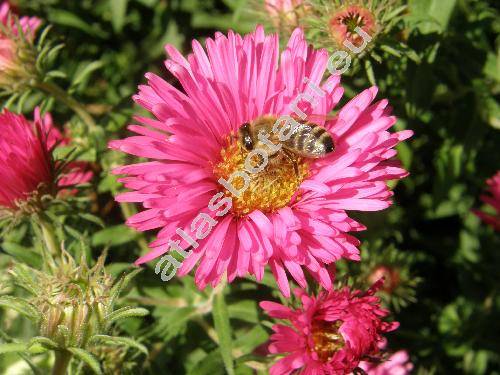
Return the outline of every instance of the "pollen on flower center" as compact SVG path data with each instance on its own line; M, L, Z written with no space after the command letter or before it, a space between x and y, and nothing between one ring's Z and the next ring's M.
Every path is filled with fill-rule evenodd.
M213 172L217 179L223 178L227 181L231 182L233 187L242 193L237 197L223 187L224 193L232 199L232 210L235 215L242 216L257 210L268 213L283 207L300 198L297 190L308 174L309 169L307 164L303 158L296 156L285 156L280 153L270 156L267 164L261 172L251 173L245 169L245 161L249 153L236 139L229 139L227 146L221 150L221 160L214 168ZM235 172L242 172L249 176L249 183L245 190L245 181L240 176L230 180L230 176ZM256 157L249 161L253 167L263 163Z
M330 361L338 350L342 349L345 343L343 338L339 331L342 321L339 320L334 322L320 321L314 321L312 325L312 337L314 345L312 349L319 357L320 361L325 362Z

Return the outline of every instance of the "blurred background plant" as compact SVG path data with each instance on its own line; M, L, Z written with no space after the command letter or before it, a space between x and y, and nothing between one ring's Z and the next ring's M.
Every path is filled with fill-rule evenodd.
M411 176L395 186L395 205L384 212L359 216L369 229L358 237L364 242L361 264L338 264L338 278L355 275L350 282L362 289L378 275L386 275L383 302L392 307L402 327L388 338L390 351L408 350L416 374L500 374L499 309L498 275L500 239L497 233L471 212L481 207L480 197L487 189L485 181L500 169L500 37L500 18L494 0L437 0L329 2L316 0L304 3L306 7L363 6L373 15L375 24L389 25L373 39L373 47L363 56L357 56L353 68L342 78L348 98L375 80L380 89L380 96L388 98L398 118L397 129L411 129L416 133L410 142L399 145L400 156ZM79 160L90 163L95 176L86 192L77 215L50 210L45 213L72 259L80 260L83 252L91 267L95 267L103 248L108 248L106 273L118 277L147 247L148 236L135 233L122 223L136 211L134 206L115 203L112 197L121 187L108 170L125 161L123 155L107 150L107 141L124 135L133 114L142 114L130 99L148 71L165 74L163 45L168 42L189 53L192 38L202 41L216 31L248 32L269 14L262 0L257 12L248 12L249 5L257 11L256 0L12 0L18 14L38 17L42 22L30 47L38 58L44 56L42 82L51 84L51 90L32 82L5 95L2 106L30 117L36 105L52 113L60 129L69 132ZM191 276L162 283L152 264L130 282L128 295L119 299L118 305L146 306L152 315L145 318L131 318L117 323L108 335L138 338L149 353L146 360L140 350L103 343L88 349L104 373L186 374L267 373L268 360L262 345L268 341L271 324L258 307L258 300L277 300L281 298L268 274L261 285L247 279L225 287L223 291L197 291ZM28 271L31 278L57 277L38 274L44 262L36 227L24 222L7 232L1 243L0 265L6 270L16 263L13 274L2 274L2 298L27 298L27 294L13 284L16 276ZM31 373L30 365L46 372L53 366L42 345L32 345L30 353L15 351L41 333L17 313L4 308L0 312L1 329L0 372L8 374ZM327 34L326 13L320 9L319 14L279 18L279 22L306 22L312 42L333 50L339 47L331 34ZM80 366L74 361L76 371L91 372L91 366ZM268 32L277 26L267 19ZM68 269L83 267L79 261ZM292 28L280 28L283 34Z

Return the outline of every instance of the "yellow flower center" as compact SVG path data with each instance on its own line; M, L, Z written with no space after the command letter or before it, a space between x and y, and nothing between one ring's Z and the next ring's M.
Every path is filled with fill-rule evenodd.
M275 155L269 155L267 165L261 155L249 155L249 153L235 137L230 137L227 146L221 150L221 160L214 168L213 172L217 179L223 178L230 183L241 194L235 195L223 186L223 193L232 199L232 212L238 216L243 216L257 210L267 213L275 211L300 198L297 190L308 174L309 168L304 159L290 153L286 155L280 150ZM245 164L254 168L266 165L261 171L254 173L246 169ZM239 173L232 177L233 173Z
M343 321L328 322L324 321L314 321L312 327L312 335L314 346L312 349L316 352L320 360L325 363L330 361L338 350L342 349L345 343L343 337L338 331Z

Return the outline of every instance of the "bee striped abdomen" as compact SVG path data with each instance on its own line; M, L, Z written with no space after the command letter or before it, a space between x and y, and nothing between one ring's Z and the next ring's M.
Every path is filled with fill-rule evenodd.
M334 150L334 146L333 141L329 133L325 129L320 126L308 123L309 124L302 124L293 134L289 141L284 145L288 148L302 156L312 158L318 158Z

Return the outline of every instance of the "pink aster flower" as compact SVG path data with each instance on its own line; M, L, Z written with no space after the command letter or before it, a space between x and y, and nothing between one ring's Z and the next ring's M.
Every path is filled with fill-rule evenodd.
M483 211L477 210L472 211L484 222L492 227L497 231L500 231L500 170L495 175L486 181L490 195L483 194L481 197L482 202L486 204L492 208L496 213L488 213Z
M399 351L394 353L387 359L382 362L377 364L369 362L360 362L359 367L363 369L368 375L409 375L413 369L413 365L410 361L408 353L404 350Z
M15 15L7 1L3 1L0 6L0 21L4 27L0 31L0 85L7 85L12 84L21 77L28 75L27 68L27 64L22 60L28 58L29 53L25 51L26 47L24 44L33 42L36 31L41 24L41 20L35 17L20 17L16 23Z
M410 131L392 133L388 131L396 121L386 100L375 101L377 87L365 90L341 108L333 120L325 122L325 118L340 100L343 92L338 75L323 81L328 59L327 51L309 48L300 28L295 31L280 59L278 36L265 34L261 26L256 31L243 37L230 31L227 37L217 32L215 39L206 39L206 52L198 41L193 41L193 52L186 59L172 46L165 47L170 58L165 65L179 81L183 90L178 89L152 73L147 73L148 84L140 87L134 99L154 115L155 119L137 117L138 124L128 128L138 135L109 143L111 148L145 158L151 161L117 168L114 173L128 175L120 180L132 191L116 196L119 202L140 202L145 210L127 220L128 225L141 231L160 228L157 240L151 244L152 251L139 259L136 264L147 262L175 249L185 256L182 249L193 248L179 270L183 276L199 264L194 278L198 286L216 285L227 271L228 281L251 274L261 281L266 265L270 267L284 296L289 296L288 272L302 287L306 286L305 269L328 290L332 285L327 266L342 258L359 260L358 240L348 233L363 230L364 226L348 216L348 210L373 211L385 209L391 204L391 195L385 181L405 177L407 173L394 158L396 144L412 135ZM253 174L244 190L241 177L231 181L242 194L237 196L219 182L245 169L245 158L249 155L235 136L242 125L265 116L273 118L293 114L292 105L298 94L310 93L313 84L320 93L314 105L302 100L299 106L304 113L329 132L335 143L335 151L320 159L285 158L279 163L270 163L262 173Z
M35 112L34 122L30 122L22 115L12 113L6 110L0 114L0 178L10 183L0 184L0 210L17 212L20 207L30 203L30 209L39 206L39 199L44 195L57 195L60 188L89 181L91 175L81 169L76 171L70 164L64 166L53 159L52 152L59 142L63 140L58 130L54 127L51 116L47 114L42 117L38 109Z
M361 361L367 357L374 358L378 355L380 345L384 339L381 334L395 330L398 326L397 322L388 323L382 320L390 313L381 308L379 298L374 295L381 284L377 282L365 294L358 290L351 291L347 287L340 290L322 291L317 297L308 295L302 290L296 289L295 293L301 304L299 308L293 309L277 303L268 301L261 302L260 305L271 317L288 321L288 325L278 324L273 326L273 334L270 339L269 352L275 354L281 354L286 355L274 364L270 370L271 375L284 375L298 372L302 374L333 375L342 375L347 374L356 369Z

